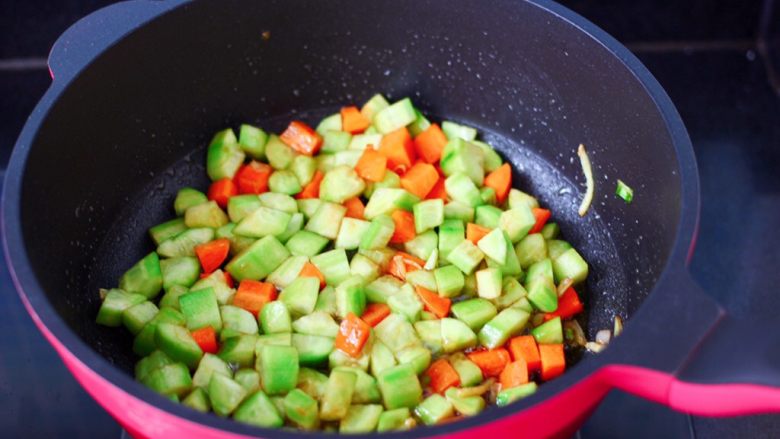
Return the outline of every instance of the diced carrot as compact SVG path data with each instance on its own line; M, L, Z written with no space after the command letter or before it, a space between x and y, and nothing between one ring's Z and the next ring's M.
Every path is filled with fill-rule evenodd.
M192 337L204 353L216 354L218 351L218 346L215 329L209 325L190 332Z
M499 203L503 203L508 194L512 184L511 166L507 163L505 163L486 176L484 180L484 186L493 188L495 191L497 200Z
M313 176L312 179L296 196L297 199L302 199L319 198L319 194L320 184L325 175L321 171L317 170Z
M551 211L547 209L537 208L532 208L532 212L537 221L534 226L529 232L529 234L541 232L542 229L551 216Z
M451 305L451 300L440 296L438 294L420 286L416 286L415 289L417 293L424 305L425 309L439 318L445 318L449 314Z
M499 376L510 360L509 353L504 348L496 348L498 349L491 350L475 351L468 354L468 358L480 368L485 378Z
M369 336L371 329L369 325L354 314L350 312L347 316L341 323L335 341L335 347L350 356L355 357L359 356Z
M234 286L234 282L232 276L227 272L223 272L223 277L226 284L229 288L233 288Z
M234 177L234 181L238 188L238 193L243 194L260 194L268 191L268 182L273 171L273 169L270 165L253 160L239 169Z
M537 345L534 337L530 335L513 337L509 342L508 347L514 361L523 360L527 365L529 373L533 373L541 367L541 362Z
M366 128L368 128L371 122L368 118L364 116L356 106L352 106L348 107L343 107L340 112L342 123L342 131L345 131L354 134L363 132Z
M584 307L573 287L569 287L558 300L558 308L554 312L544 314L544 320L547 321L557 317L564 319L569 318L583 311Z
M402 174L411 167L415 159L415 154L412 139L405 126L395 131L388 133L383 136L378 149L379 153L383 154L388 160L388 168L400 174Z
M226 178L213 182L210 186L208 192L208 199L216 202L223 209L227 207L227 204L230 197L237 195L238 189L236 185L232 180Z
M387 317L391 312L391 310L388 305L381 303L371 303L366 305L363 315L362 314L361 319L371 326L374 327Z
M491 232L492 229L487 228L473 223L468 223L466 230L466 238L474 244L476 245L478 241L482 239L486 235Z
M412 213L402 209L394 210L391 215L395 225L395 229L390 241L392 243L405 243L415 238L416 236L414 217Z
M425 373L426 376L430 377L430 386L433 391L442 395L448 388L460 385L460 379L458 373L450 363L442 357L431 364Z
M359 219L364 219L364 213L365 207L362 201L359 197L354 197L345 201L343 204L347 209L346 214L347 217Z
M506 389L528 383L529 381L528 367L524 360L521 359L508 363L501 373L499 377L502 389Z
M407 171L401 178L400 183L403 188L422 199L424 199L437 183L439 176L436 170L432 165L422 162L418 162Z
M444 148L447 143L447 138L437 123L432 123L426 130L417 135L414 139L414 145L417 153L422 160L428 163L434 163L440 160Z
M445 187L445 179L440 177L439 177L436 183L425 198L426 199L442 199L446 204L447 198Z
M539 344L539 350L541 362L541 374L542 380L547 381L552 379L562 374L565 370L565 357L563 344Z
M219 268L227 257L230 249L230 241L225 238L221 238L202 244L195 246L195 252L201 264L204 273L208 274Z
M369 181L378 182L383 180L385 176L387 167L387 158L372 148L366 148L355 166L355 169L359 176Z
M441 168L440 163L435 163L434 166L436 169L441 179L446 179L447 177Z
M246 310L256 316L260 313L264 305L277 299L277 291L273 284L254 280L245 279L240 282L238 289L233 298L232 305Z
M299 153L311 156L317 153L322 144L322 137L316 131L306 124L300 121L292 121L284 132L280 135L280 139L286 144Z
M315 265L310 262L306 262L299 273L298 277L314 277L319 279L320 285L320 289L324 288L326 284L324 275L320 271Z

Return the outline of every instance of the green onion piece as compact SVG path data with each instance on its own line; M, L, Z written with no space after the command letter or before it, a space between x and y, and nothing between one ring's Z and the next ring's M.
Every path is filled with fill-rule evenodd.
M633 189L624 183L622 180L618 179L617 181L616 194L617 195L624 200L627 204L632 202L633 198Z

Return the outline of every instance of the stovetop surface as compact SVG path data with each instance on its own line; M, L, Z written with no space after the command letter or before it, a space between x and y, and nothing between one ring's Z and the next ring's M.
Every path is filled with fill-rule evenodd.
M780 98L773 87L772 59L778 64L777 52L757 50L756 38L764 21L780 23L779 4L771 10L773 0L717 5L699 0L684 2L620 1L564 1L628 45L664 86L683 117L694 144L701 180L702 204L699 238L691 269L697 281L731 313L743 317L780 310L777 285L780 256L778 245L780 212ZM4 262L0 266L0 431L9 437L119 437L121 430L117 423L80 388L28 317L12 285ZM30 2L14 0L0 3L0 88L0 167L5 168L11 150L24 121L50 82L44 58L52 42L69 24L108 1L52 1ZM687 416L614 390L577 435L581 438L729 438L733 437L780 438L780 415L770 415L717 419ZM773 42L771 24L767 41Z

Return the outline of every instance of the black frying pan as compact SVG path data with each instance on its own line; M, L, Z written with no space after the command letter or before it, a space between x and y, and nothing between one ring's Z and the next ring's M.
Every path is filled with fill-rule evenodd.
M581 17L549 1L307 1L303 0L196 2L136 0L107 7L76 24L58 40L49 59L54 82L29 119L12 155L3 192L3 232L7 260L22 298L34 319L80 382L127 429L137 436L259 434L266 436L300 436L306 433L258 429L192 411L166 400L133 381L130 335L95 325L99 288L113 285L121 273L152 248L145 230L172 216L170 205L177 189L185 185L205 188L204 147L214 131L247 121L278 132L292 116L312 123L346 103L361 103L377 91L395 99L409 95L425 113L475 125L515 168L515 185L537 195L589 263L586 332L591 339L599 329L611 328L615 314L627 319L626 331L598 356L589 355L564 376L543 386L534 396L503 409L493 408L467 421L416 430L404 435L524 433L537 436L572 433L612 386L694 413L720 415L780 410L780 341L767 322L738 323L725 318L717 304L692 282L685 266L695 233L698 211L698 182L693 152L678 113L655 80L625 48ZM584 182L575 152L579 142L587 146L595 168L596 198L589 214L581 219L576 212ZM618 177L634 186L636 197L630 206L612 194Z

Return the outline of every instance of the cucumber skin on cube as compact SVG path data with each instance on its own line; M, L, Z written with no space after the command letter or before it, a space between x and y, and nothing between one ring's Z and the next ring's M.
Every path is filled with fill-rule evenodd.
M308 258L304 256L292 256L288 258L267 277L266 281L274 284L278 288L285 288L297 279L300 272L308 261Z
M412 211L414 205L420 201L418 197L410 193L404 189L396 188L377 188L371 196L365 208L364 216L367 220L371 220L376 217L383 214L391 215L394 210L401 209L408 211Z
M385 411L380 415L377 427L377 431L381 433L386 431L409 430L415 423L411 417L411 413L409 409L404 407L403 408Z
M294 150L283 142L276 134L271 134L269 137L265 147L265 153L269 164L276 170L282 170L290 167L294 159L296 154Z
M139 294L151 299L159 293L162 288L163 282L159 257L155 251L148 254L124 273L119 282L119 288L129 293Z
M476 243L478 248L491 260L500 265L504 265L506 263L507 253L507 243L505 239L505 232L499 228L495 228Z
M467 141L472 141L476 139L477 133L477 129L463 125L450 121L442 121L442 130L447 138L449 140L458 138Z
M143 378L147 376L151 372L163 366L174 363L163 351L156 350L149 355L140 359L135 365L134 372L135 377L139 382L143 382Z
M447 256L459 243L465 239L465 227L463 221L456 219L445 219L441 226L439 227L438 246L440 258L441 260L448 261Z
M231 305L224 305L220 307L220 312L223 328L228 329L232 329L242 334L258 334L258 325L254 316L247 310Z
M323 144L321 148L321 153L326 154L331 154L342 151L347 149L352 139L352 135L346 132L333 130L328 130L323 133Z
M416 406L422 397L422 389L415 371L407 364L400 364L384 371L378 378L378 385L383 398L384 406L390 410L403 407L412 408Z
M421 344L412 325L403 316L396 314L391 314L381 321L374 329L375 334L389 349L395 353L409 347L419 347Z
M472 180L465 174L457 172L449 176L445 181L445 189L447 196L454 200L465 204L471 207L475 207L481 205L483 202L479 190Z
M262 390L258 390L245 399L234 412L233 417L236 421L267 428L276 428L280 427L284 424L284 420L271 400Z
M318 367L327 364L330 353L334 350L334 338L316 335L292 334L292 345L298 352L300 366Z
M366 297L364 291L364 279L358 276L354 276L346 279L336 287L336 297L337 315L343 319L347 317L349 313L359 316L363 314L366 304Z
M461 173L467 176L478 187L483 185L484 175L484 156L480 148L467 141L457 138L449 139L443 150L440 164L443 174L449 177L457 173ZM478 194L480 199L481 202L481 194Z
M151 321L145 325L141 332L135 336L133 347L133 352L140 356L150 355L154 351L158 349L155 339L158 324L163 323L169 323L184 326L186 322L184 316L177 310L170 308L162 307Z
M240 281L246 279L253 279L255 280L264 278L279 266L285 260L290 256L289 251L274 236L267 236L260 239L245 249L237 255L227 264L226 269L235 280Z
M528 234L528 233L535 224L536 220L529 207L522 205L503 212L499 220L499 227L506 232L511 242L516 243Z
M265 156L265 146L268 139L268 134L263 130L257 127L247 124L241 124L239 131L239 138L238 140L240 148L244 151L245 154L255 159L263 159Z
M445 220L458 220L465 223L473 222L475 214L475 209L471 206L465 203L453 200L444 205L444 216Z
M381 111L390 106L389 102L386 99L383 95L379 94L375 94L362 106L360 110L361 114L365 117L370 121L373 121L374 117Z
M506 308L483 326L479 333L479 340L481 344L491 349L501 346L511 337L521 332L526 325L530 317L530 313L514 308Z
M452 318L445 318L441 320L441 326L442 348L445 353L450 353L476 346L477 340L477 336L466 323L460 320Z
M189 292L179 297L179 305L182 313L186 320L188 330L194 330L209 326L218 332L222 330L222 322L221 315L215 294L212 288L207 288L200 290Z
M313 232L302 230L297 232L286 242L285 246L293 256L301 256L312 257L318 254L326 247L329 242L327 238L321 236Z
M398 130L415 121L416 117L415 110L409 98L404 98L379 111L374 115L373 124L381 134L386 134Z
M433 251L437 249L439 238L435 231L429 230L419 234L414 238L404 243L404 247L405 251L421 259L425 260L429 259Z
M554 312L558 306L558 302L557 291L553 282L551 279L545 276L538 276L526 284L526 286L528 293L527 298L536 308L544 312Z
M475 208L475 223L484 227L491 229L498 228L500 217L503 212L500 208L490 205L480 205Z
M317 133L323 136L326 131L330 130L340 132L342 129L342 118L340 112L337 112L326 117L322 119L315 129Z
M211 410L211 406L206 391L201 388L196 388L190 392L190 394L181 401L182 405L189 407L202 413L207 413Z
M142 303L148 299L144 295L129 293L120 289L110 289L104 298L96 318L96 323L106 326L117 327L121 325L123 312L127 309L135 305Z
M299 363L298 352L293 346L286 346L264 345L261 351L261 383L264 391L269 395L277 395L285 393L295 389L298 379Z
M456 297L462 290L465 284L465 278L461 270L452 264L447 266L438 268L433 271L439 295L443 297Z
M487 299L497 299L501 294L503 282L501 271L497 268L485 268L487 269L480 270L476 272L478 293L479 297Z
M182 216L188 208L208 201L207 196L202 192L190 187L184 187L178 191L177 195L174 201L174 209L177 216Z
M541 234L537 233L529 234L519 241L515 247L516 254L522 268L526 269L535 263L547 258L548 258L546 241Z
M211 379L214 374L221 374L228 377L232 377L233 373L228 364L223 360L217 356L209 353L205 353L192 377L192 382L195 387L207 387Z

